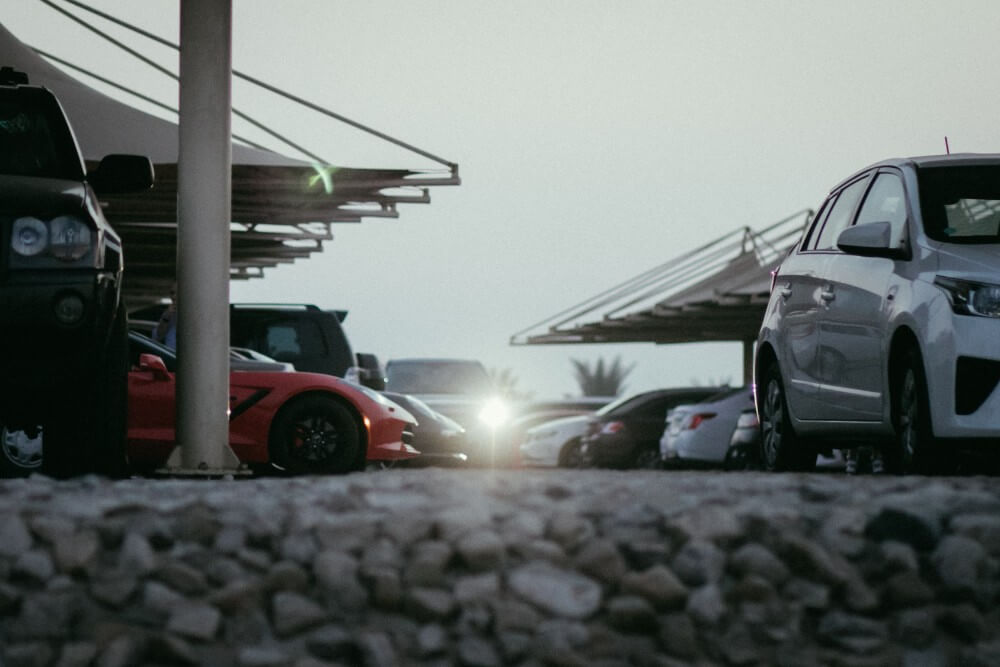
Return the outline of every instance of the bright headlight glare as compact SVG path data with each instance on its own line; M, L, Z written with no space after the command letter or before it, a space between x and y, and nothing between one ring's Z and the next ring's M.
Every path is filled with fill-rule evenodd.
M974 282L941 276L936 276L934 283L948 293L953 312L959 314L985 317L1000 318L1000 285Z
M12 229L11 247L15 253L27 257L35 256L44 251L48 244L48 229L44 222L37 218L25 216L14 221Z
M91 240L91 231L84 222L77 218L70 216L58 216L49 223L51 254L59 259L69 261L79 259L85 255L90 248Z
M509 412L505 403L497 397L486 402L479 414L479 419L489 426L494 428L499 426L507 420Z

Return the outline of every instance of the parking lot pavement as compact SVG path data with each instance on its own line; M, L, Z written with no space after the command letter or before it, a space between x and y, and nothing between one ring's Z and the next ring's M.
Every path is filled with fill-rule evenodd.
M5 511L0 526L0 635L4 664L257 664L515 664L547 661L562 664L650 660L743 664L793 659L804 664L867 662L886 665L932 657L940 664L997 664L1000 618L996 613L1000 548L1000 490L993 479L652 471L423 469L305 478L236 480L105 480L94 477L58 482L42 477L0 483Z

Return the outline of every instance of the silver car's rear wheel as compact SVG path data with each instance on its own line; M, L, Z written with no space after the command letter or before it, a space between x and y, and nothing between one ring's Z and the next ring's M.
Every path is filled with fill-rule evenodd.
M761 461L764 468L771 471L794 470L810 470L814 467L816 455L814 450L805 442L796 436L790 420L784 388L777 363L772 363L765 372L763 400L759 407L761 436Z
M33 433L28 433L22 430L13 430L3 427L0 431L0 473L5 477L15 477L26 476L39 469L42 463L43 449L43 441L41 427Z

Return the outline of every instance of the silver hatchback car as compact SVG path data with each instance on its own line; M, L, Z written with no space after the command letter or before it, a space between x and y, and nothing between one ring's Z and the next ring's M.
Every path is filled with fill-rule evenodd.
M840 446L879 444L890 471L933 473L950 467L955 447L974 444L1000 445L1000 155L965 154L888 160L863 169L834 188L774 276L770 299L759 335L754 367L756 400L761 426L763 464L769 469L807 469L813 466L821 441L838 441Z

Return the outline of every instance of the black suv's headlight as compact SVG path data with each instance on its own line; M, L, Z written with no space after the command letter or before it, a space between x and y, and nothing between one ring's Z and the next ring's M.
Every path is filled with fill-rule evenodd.
M1000 318L1000 285L982 283L941 276L936 276L934 283L948 294L953 312L958 314L997 318Z
M78 260L85 256L92 247L94 235L88 225L78 217L67 215L60 215L46 222L36 217L28 216L17 218L12 226L11 249L15 254L25 258L32 257L45 253L55 258L68 262Z

